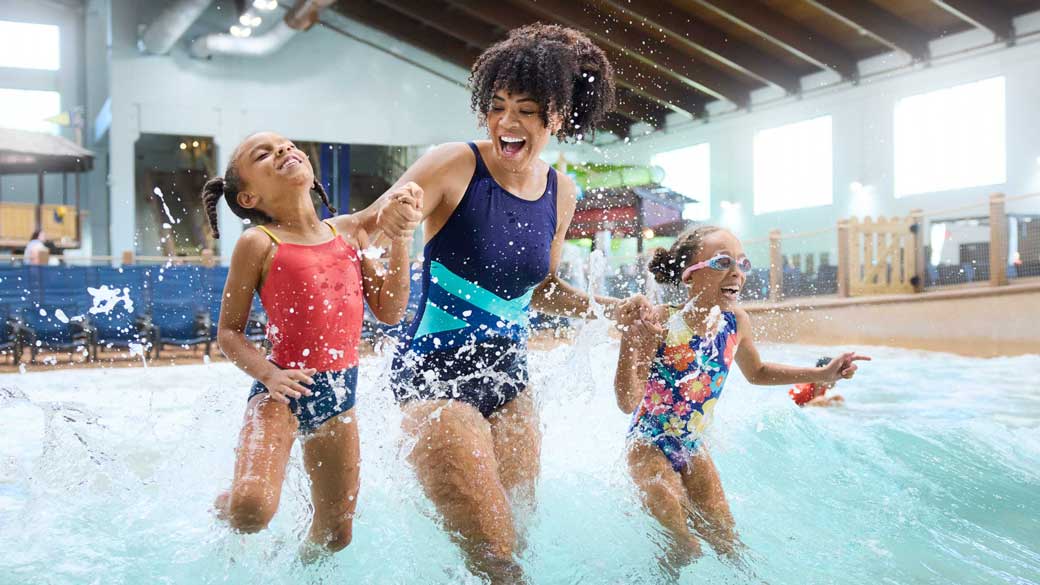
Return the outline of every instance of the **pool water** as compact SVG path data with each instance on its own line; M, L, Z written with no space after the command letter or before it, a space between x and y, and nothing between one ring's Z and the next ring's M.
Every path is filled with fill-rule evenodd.
M268 531L250 537L232 533L209 512L214 496L228 485L249 379L229 364L43 372L0 376L0 584L305 583L475 583L404 463L398 411L383 383L389 362L381 355L363 361L358 410L363 445L362 485L353 545L324 564L301 566L296 555L309 518L307 483L297 452L293 459L280 509ZM1040 355L988 360L886 348L860 348L875 357L853 380L837 386L848 402L845 408L798 410L783 388L751 387L735 369L718 408L709 443L747 552L743 568L718 559L711 551L677 578L680 583L942 583L975 584L1040 582ZM618 346L594 328L586 328L579 343L533 354L531 366L544 429L543 466L536 509L523 517L527 546L520 559L532 583L668 583L656 564L664 540L636 501L622 456L627 419L614 405L612 381ZM808 365L836 348L770 345L761 348L765 359Z

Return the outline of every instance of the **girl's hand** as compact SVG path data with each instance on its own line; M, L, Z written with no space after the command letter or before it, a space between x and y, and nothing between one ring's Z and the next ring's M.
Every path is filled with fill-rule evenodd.
M640 353L650 353L651 349L655 352L665 333L664 328L649 317L645 319L639 317L626 327L623 337L629 341L632 348Z
M288 404L289 398L298 399L302 396L310 396L313 392L301 384L314 384L312 377L318 370L312 368L288 370L277 369L263 377L260 381L266 388L272 398L277 401Z
M423 211L423 189L413 182L408 182L392 192L386 204L379 210L376 221L377 227L394 240L403 240L411 238L422 219Z
M854 352L847 352L834 359L827 365L820 369L823 376L822 382L827 383L834 383L841 379L851 379L859 367L853 362L860 361L871 361L870 357L857 354Z
M653 320L654 307L647 297L641 294L635 294L623 300L616 305L614 312L614 316L616 321L619 326L629 326L637 320Z

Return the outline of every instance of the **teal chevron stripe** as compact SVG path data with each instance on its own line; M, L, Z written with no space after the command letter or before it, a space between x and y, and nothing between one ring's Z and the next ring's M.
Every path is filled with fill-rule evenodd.
M505 320L516 323L527 323L527 309L533 294L533 289L522 296L511 300L504 299L485 289L457 275L439 262L431 261L430 268L431 280L447 292Z
M443 310L428 301L424 310L422 319L416 332L414 337L421 337L426 335L465 328L469 325L466 321L459 319Z

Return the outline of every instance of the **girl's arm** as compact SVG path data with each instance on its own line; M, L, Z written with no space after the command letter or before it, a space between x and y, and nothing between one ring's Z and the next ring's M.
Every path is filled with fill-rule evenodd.
M246 337L244 332L250 314L254 292L259 286L262 268L271 244L270 238L258 230L246 230L239 238L232 255L229 271L222 298L217 337L218 345L227 358L248 375L264 384L273 398L284 403L289 403L288 397L295 398L312 393L300 382L313 383L310 377L317 371L313 369L299 370L281 370L265 358Z
M651 364L664 335L664 329L652 319L638 319L626 327L622 339L615 379L615 388L617 405L626 414L634 411L645 394L645 388Z
M551 245L549 275L534 290L531 303L532 308L540 312L572 317L595 318L590 309L590 296L565 282L558 275L566 233L573 217L576 206L576 186L571 178L562 174L558 174L558 215L557 228ZM603 306L605 317L628 324L640 315L646 317L654 308L644 295L635 295L625 300L610 297L594 296L596 302Z
M870 361L870 357L860 355L853 352L847 352L834 359L826 367L802 367L763 362L754 344L750 319L745 311L739 309L735 311L740 339L735 359L746 379L751 383L757 385L781 385L815 383L833 383L843 378L847 379L852 377L858 368L854 361Z

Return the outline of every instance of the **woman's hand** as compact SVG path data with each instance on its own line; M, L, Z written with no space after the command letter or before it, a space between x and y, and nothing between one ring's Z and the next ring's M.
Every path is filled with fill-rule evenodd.
M821 368L823 376L821 382L826 383L834 383L841 379L851 379L859 367L853 362L860 361L871 361L870 357L857 354L854 352L846 352L834 359L827 365Z
M314 384L312 377L318 371L313 368L304 369L288 370L276 369L259 380L265 387L272 398L277 401L288 404L289 398L298 399L302 396L309 396L313 393L302 384Z
M376 222L377 228L387 234L392 240L406 240L411 238L423 217L423 189L414 182L408 182L392 192L378 212Z

